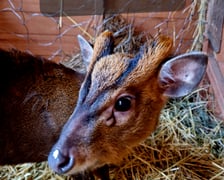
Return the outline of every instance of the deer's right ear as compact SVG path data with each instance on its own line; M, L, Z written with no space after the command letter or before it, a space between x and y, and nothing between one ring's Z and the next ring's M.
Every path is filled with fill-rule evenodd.
M90 45L88 41L84 39L85 38L80 35L79 35L77 36L81 52L81 55L86 66L86 68L89 64L93 56L93 47Z

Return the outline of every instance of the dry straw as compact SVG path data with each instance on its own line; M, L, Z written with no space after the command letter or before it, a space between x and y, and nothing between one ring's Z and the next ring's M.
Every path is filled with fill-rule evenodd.
M110 169L110 175L111 179L156 180L193 180L219 180L224 179L224 123L216 119L208 108L208 104L212 103L208 89L210 85L203 83L202 87L191 94L183 98L175 99L171 99L161 113L160 121L156 131L137 147L133 151L119 166L112 166ZM121 51L131 53L135 53L138 49L149 37L142 33L136 32L133 26L129 24L120 16L112 16L105 19L102 29L109 29L114 32L116 38L115 43L116 44L115 51ZM52 172L48 167L47 162L42 163L31 163L12 166L4 166L0 167L0 179L24 180L54 179L75 179L71 177L60 176ZM207 1L203 0L199 1L194 0L190 6L184 11L189 11L188 23L187 28L191 22L190 17L198 10L199 14L198 19L199 22L205 22L205 17L204 13L206 9L206 5ZM197 23L194 35L194 41L191 49L195 49L200 50L204 29L204 23ZM73 56L70 60L65 62L66 65L75 69L81 69L79 54Z

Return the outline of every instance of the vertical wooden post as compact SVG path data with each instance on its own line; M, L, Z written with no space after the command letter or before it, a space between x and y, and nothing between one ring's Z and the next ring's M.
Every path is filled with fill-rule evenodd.
M224 120L224 75L220 69L220 67L217 61L216 54L217 53L218 53L223 49L224 52L224 47L221 47L222 37L223 26L224 14L224 1L222 0L212 0L214 1L209 1L208 8L207 19L208 23L206 29L206 35L208 39L208 41L204 43L204 49L208 54L209 59L208 68L208 76L213 89L217 106L216 110L215 108L216 113L220 118Z

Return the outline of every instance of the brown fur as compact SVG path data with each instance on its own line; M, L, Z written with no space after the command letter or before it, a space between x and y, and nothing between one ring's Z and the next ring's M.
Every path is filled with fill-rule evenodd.
M129 150L147 137L156 127L160 111L166 102L166 98L163 96L163 92L158 83L157 79L159 66L163 60L170 55L172 48L172 39L165 37L161 37L156 40L156 45L154 48L149 46L148 52L143 55L142 61L132 72L123 83L122 86L112 90L107 96L104 103L100 104L100 108L105 109L106 106L113 104L116 99L121 93L126 92L136 95L135 112L128 121L127 123L121 126L112 128L105 125L102 119L103 115L99 115L99 119L96 121L96 125L93 137L100 137L101 145L93 143L93 147L87 149L94 149L94 153L88 152L88 154L92 154L91 157L99 159L103 162L108 162L114 164L119 163L122 157L128 154ZM96 64L92 73L92 87L90 87L90 92L87 99L90 99L100 94L108 87L112 85L125 69L128 64L124 61L128 61L132 56L118 53L103 58L98 62ZM94 142L100 141L99 139L95 139ZM107 151L102 153L102 149ZM95 154L98 151L98 155Z
M133 146L144 140L156 127L160 112L166 100L163 95L163 91L158 82L158 73L161 62L170 55L172 48L172 42L170 38L165 37L161 37L155 40L154 46L148 45L138 64L124 80L120 85L116 84L120 76L124 73L128 66L128 62L134 57L132 55L119 53L99 57L104 49L101 44L105 45L111 38L111 34L105 31L96 39L93 58L89 66L86 78L80 91L84 91L88 90L84 100L79 102L69 121L65 125L59 140L54 147L52 151L59 149L63 156L71 156L75 158L75 162L74 167L67 173L70 174L84 170L89 169L93 170L105 164L109 163L116 164L120 162L124 156L128 154ZM121 94L129 94L135 97L133 101L132 107L128 112L124 112L123 115L128 116L127 120L117 119L113 114L114 105ZM54 167L53 161L50 154L50 166ZM91 86L84 86L90 82L91 78ZM58 167L54 169L59 172Z
M15 50L9 51L0 50L0 77L1 81L0 86L0 152L0 164L7 164L29 162L38 162L46 160L51 147L56 142L62 127L69 117L72 112L76 102L77 97L77 93L80 87L80 83L82 82L83 76L63 66L38 57L34 57L26 53L23 53Z

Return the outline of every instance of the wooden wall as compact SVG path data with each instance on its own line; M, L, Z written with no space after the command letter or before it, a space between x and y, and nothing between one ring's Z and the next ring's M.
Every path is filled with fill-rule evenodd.
M224 29L223 25L224 21L224 15L223 11L224 7L224 1L222 0L215 0L213 1L209 1L208 7L207 20L207 27L206 32L207 40L204 44L204 52L205 50L208 54L209 58L208 74L207 72L212 88L212 90L214 94L214 99L210 99L214 102L213 104L215 112L217 116L224 120Z
M67 18L63 18L63 24L61 28L59 28L59 18L52 18L43 16L40 12L39 7L39 0L32 0L34 1L24 0L13 1L12 0L13 4L9 4L8 0L2 0L0 4L0 47L6 49L11 48L15 48L24 51L28 51L34 54L41 55L47 58L54 58L59 59L63 58L63 54L67 53L71 54L73 51L77 51L77 45L76 35L81 33L80 28L86 29L86 26L90 27L93 22L92 17L75 17L74 20L78 25L76 25ZM91 27L87 30L91 32Z
M77 53L79 49L76 38L77 34L85 34L87 32L86 38L89 39L94 38L99 30L99 28L102 23L102 16L81 16L63 17L61 20L59 17L53 18L44 16L40 13L39 0L19 0L15 1L1 0L0 7L0 47L5 49L14 48L34 54L43 56L49 59L53 59L60 62L68 54ZM169 12L147 13L123 15L140 30L148 32L154 35L159 32L173 37L176 46L179 52L185 52L191 45L193 40L192 36L196 24L194 19L191 25L186 22L186 18L189 14L188 9L184 12ZM186 7L190 5L191 1L187 0L187 5ZM59 28L60 20L62 26Z

